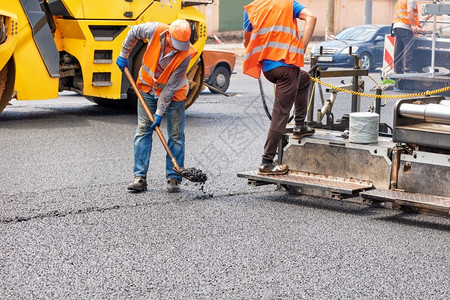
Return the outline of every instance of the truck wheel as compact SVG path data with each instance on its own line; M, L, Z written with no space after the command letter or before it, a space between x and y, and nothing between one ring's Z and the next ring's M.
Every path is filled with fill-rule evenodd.
M189 108L195 101L198 97L203 87L204 73L204 66L203 61L199 59L191 68L187 73L188 87L188 92L185 103L185 109ZM139 70L142 64L142 60L146 50L146 47L142 47L137 54L133 58L132 68L131 72L134 80L137 80ZM137 97L131 85L127 93L127 106L137 107Z
M14 91L15 71L14 61L11 58L5 65L0 72L0 113L2 112L9 102L10 101Z
M208 83L215 88L223 92L224 92L228 89L230 82L230 73L227 68L226 68L222 66L218 66L214 71L210 78L209 77ZM213 93L218 93L211 89L209 90Z
M198 97L200 93L203 89L204 73L204 64L202 59L199 59L193 67L187 72L188 86L189 90L185 104L185 109L189 108L195 101Z
M373 70L373 64L371 56L367 53L362 53L360 57L360 59L362 62L362 69Z

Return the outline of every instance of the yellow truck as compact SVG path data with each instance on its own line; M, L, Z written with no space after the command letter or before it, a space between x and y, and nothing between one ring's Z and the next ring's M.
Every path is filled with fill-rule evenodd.
M127 79L116 65L115 60L120 52L122 42L131 26L152 21L169 23L178 18L185 19L190 23L192 31L190 40L199 53L192 58L188 73L189 85L189 92L186 103L187 108L195 101L201 90L204 77L204 69L201 56L207 37L205 16L196 6L209 4L213 1L149 0L102 0L90 1L68 0L8 0L1 3L0 12L0 113L14 96L18 100L33 100L57 98L59 92L66 90L74 91L92 101L102 105L135 101L136 97ZM141 42L135 46L129 58L131 74L136 78L147 43Z

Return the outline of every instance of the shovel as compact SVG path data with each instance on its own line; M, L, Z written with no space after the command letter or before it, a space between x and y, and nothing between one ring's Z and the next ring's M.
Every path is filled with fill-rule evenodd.
M198 182L202 183L206 182L207 178L206 174L200 170L193 168L181 168L178 164L165 139L159 127L160 126L155 126L154 130L155 130L168 155L170 158L173 165L173 170L178 174L184 178L192 182ZM133 88L140 102L148 116L151 121L155 123L155 120L140 92L136 85L136 84L128 68L124 67L124 72L129 81Z
M234 93L228 94L212 86L205 82L202 83L211 90L215 91L215 92L223 95L227 97L232 97L236 95L238 93Z

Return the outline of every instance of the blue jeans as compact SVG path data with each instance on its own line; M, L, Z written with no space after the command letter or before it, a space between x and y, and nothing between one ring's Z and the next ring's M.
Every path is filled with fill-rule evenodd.
M134 140L134 177L139 176L146 177L148 171L152 147L153 131L150 127L152 124L140 102L138 100L138 125ZM185 147L185 101L172 101L165 112L167 123L168 145L176 160L180 167L184 167ZM157 107L157 96L141 92L144 99L152 114L155 114ZM166 154L166 178L175 178L181 181L182 177L173 170L173 165L170 157Z

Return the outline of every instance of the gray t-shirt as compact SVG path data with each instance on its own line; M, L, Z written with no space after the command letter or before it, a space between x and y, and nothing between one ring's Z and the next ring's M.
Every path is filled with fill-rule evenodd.
M182 88L187 81L184 77L187 71L190 61L190 56L188 56L172 73L163 88L161 92L158 100L156 114L162 116L171 102L175 92ZM156 22L147 22L147 23L136 25L131 28L122 44L122 49L120 55L121 57L128 58L129 54L138 41L146 39L151 40L156 29L160 23ZM156 78L160 76L162 72L169 64L175 56L177 50L172 51L164 56L165 32L160 35L161 43L161 50L159 59L155 74ZM154 94L153 89L150 93Z

